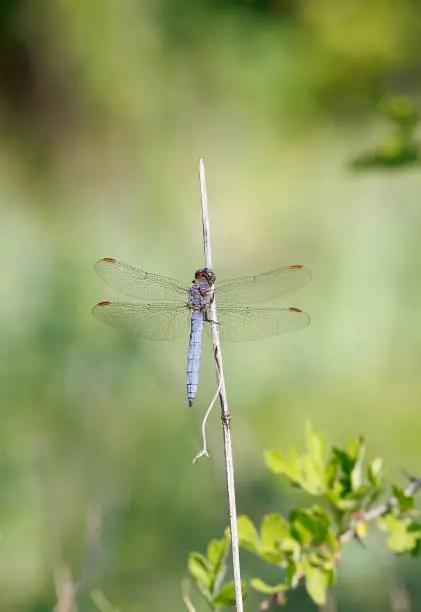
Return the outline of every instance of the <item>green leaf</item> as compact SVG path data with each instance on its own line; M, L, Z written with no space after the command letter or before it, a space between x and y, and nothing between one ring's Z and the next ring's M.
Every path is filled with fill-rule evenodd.
M258 553L260 545L258 534L250 518L246 515L241 515L238 519L237 525L239 541L239 545L248 550L255 553Z
M298 562L298 560L290 559L287 565L285 579L286 577L286 584L291 588L296 588L299 582L303 575L303 570L301 562Z
M397 124L402 127L411 127L415 126L418 120L418 114L411 99L406 96L394 96L390 97L388 96L381 99L379 106L379 110Z
M289 522L284 519L280 514L276 513L277 514L269 514L264 517L261 527L261 542L264 547L278 549L281 541L290 535L290 527Z
M235 591L234 582L230 582L222 588L220 592L212 599L212 604L217 607L227 607L235 605L236 602L235 597ZM242 594L242 599L244 600L247 594L246 583L242 582L241 586Z
M297 561L300 559L301 555L302 548L300 542L292 537L287 537L289 538L284 538L280 544L280 549L286 554L291 555L292 558Z
M273 473L277 474L281 474L285 473L286 467L286 462L283 455L280 451L265 451L264 456L266 465Z
M214 539L208 544L207 551L207 557L212 567L218 567L225 556L227 552L228 548L228 539L225 537L219 540Z
M274 594L288 590L287 585L283 584L279 584L274 586L270 586L260 579L258 578L254 578L250 580L250 585L257 591L266 594Z
M323 468L317 464L316 465L309 456L303 456L301 459L301 469L302 471L301 484L303 488L313 495L321 495L325 490L325 473Z
M212 567L212 577L209 586L211 592L218 590L220 585L224 578L226 570L226 561L229 545L229 537L225 537L220 540L212 540L207 547L207 556L209 563Z
M324 466L326 458L326 441L325 437L321 434L316 434L314 432L309 424L307 424L306 429L307 441L307 445L309 457L316 467L317 466L322 469Z
M362 521L358 521L355 526L355 532L356 534L360 539L364 539L367 535L367 523L366 523Z
M417 547L417 543L421 538L421 526L414 523L410 518L401 519L391 514L385 516L378 519L377 522L380 528L389 532L390 536L387 542L389 548L398 554L402 554L406 552L411 551Z
M290 514L291 527L292 535L301 542L303 546L307 546L313 543L319 545L326 542L328 537L331 520L329 516L320 506L315 505L309 509L303 509L292 511Z
M303 559L303 567L305 578L306 589L309 595L317 605L321 606L325 604L326 600L326 592L331 583L331 577L330 572L323 570L322 568L313 566L307 559Z
M350 459L355 463L360 456L361 452L365 452L365 443L364 438L360 437L353 437L348 440L347 447L347 453Z
M330 459L325 468L325 481L328 488L329 488L333 487L336 477L338 469L338 461L336 457L335 456Z
M277 451L265 451L265 460L266 464L271 471L276 474L282 474L287 476L295 483L301 484L301 471L300 458L294 449L290 449L287 460L281 452Z
M364 441L361 437L358 441L358 445L355 445L355 450L354 450L357 454L354 467L351 472L351 484L353 492L358 492L363 482L363 466L365 455L366 448L365 447Z
M354 462L347 453L333 446L332 451L333 455L339 467L342 471L344 475L348 475L349 476L354 466Z
M368 467L368 479L370 483L375 486L379 486L382 482L383 478L383 462L381 458L376 458L371 461Z
M207 588L210 586L212 579L212 574L211 569L207 560L205 556L201 554L196 552L191 552L188 558L188 569L191 574L196 581L201 584Z
M415 501L414 496L407 496L404 490L396 485L393 485L392 488L394 495L398 501L399 507L401 511L405 511L414 509L415 505Z

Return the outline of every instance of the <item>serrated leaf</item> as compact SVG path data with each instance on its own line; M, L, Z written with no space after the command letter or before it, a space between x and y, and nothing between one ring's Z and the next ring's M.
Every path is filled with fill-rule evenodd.
M266 594L274 594L288 590L287 585L283 584L279 584L274 586L270 586L260 579L258 578L254 578L250 580L250 585L257 591Z
M191 574L196 581L200 583L208 589L212 579L212 572L208 562L205 556L201 554L196 552L189 553L188 562L188 569Z
M325 604L326 600L326 592L330 585L331 581L330 573L319 567L314 566L306 560L303 560L303 570L304 572L306 589L309 595L317 605L321 606Z
M234 582L230 582L222 588L220 592L212 599L212 604L217 607L225 607L234 606L236 602L235 597L235 591ZM242 599L244 600L247 594L246 583L242 582L241 586L242 594Z
M258 553L260 545L258 534L250 518L246 515L241 515L243 516L238 517L237 527L238 531L239 545L248 550L255 553Z

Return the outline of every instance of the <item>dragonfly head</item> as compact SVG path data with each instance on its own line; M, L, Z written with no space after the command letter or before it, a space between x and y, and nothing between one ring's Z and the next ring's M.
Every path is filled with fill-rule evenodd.
M195 272L195 280L198 281L202 279L203 278L205 278L210 286L212 286L215 282L215 275L211 269L209 268L202 268L204 269L200 269Z

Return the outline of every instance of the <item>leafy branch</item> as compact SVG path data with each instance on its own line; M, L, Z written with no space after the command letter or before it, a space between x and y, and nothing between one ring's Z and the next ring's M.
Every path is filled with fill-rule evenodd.
M392 484L392 494L383 501L386 491L383 463L380 458L366 460L366 446L363 438L351 438L344 449L333 447L328 451L325 437L307 427L307 452L300 456L294 449L285 454L278 451L265 451L266 465L272 473L287 478L290 483L318 499L311 507L291 510L288 519L277 513L265 515L258 529L247 515L238 517L238 530L240 547L253 553L266 562L280 568L280 581L275 585L268 585L260 576L249 581L252 588L270 597L261 603L261 610L267 610L271 605L285 603L289 591L304 583L308 594L317 605L325 605L328 590L333 586L344 546L352 539L364 541L371 523L387 533L387 544L392 553L417 555L421 554L421 523L416 522L415 495L421 487L421 479L411 478L407 488ZM227 530L223 539L210 542L206 556L191 552L188 565L190 574L212 610L233 605L233 589L231 583L224 584L225 568L229 539Z

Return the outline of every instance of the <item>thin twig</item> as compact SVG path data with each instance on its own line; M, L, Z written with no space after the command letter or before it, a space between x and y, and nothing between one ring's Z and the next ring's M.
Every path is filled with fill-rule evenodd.
M327 590L326 593L326 601L324 605L320 606L319 607L319 612L337 612L337 607L333 596L331 592L332 591Z
M92 571L96 565L101 551L102 510L99 504L90 503L87 512L87 539L83 563L80 577L76 587L78 591L82 590L85 585L89 580Z
M76 592L76 586L72 578L71 572L69 566L63 566L54 571L54 579L57 596L57 602L54 608L54 612L74 612L75 608Z
M390 510L398 506L399 502L397 498L393 496L387 501L379 505L364 513L359 513L358 517L348 529L338 536L338 540L343 544L348 542L355 536L356 532L357 523L362 522L366 523L371 522L376 519L385 514ZM421 487L421 478L418 479L412 478L410 484L405 489L403 494L407 497L412 497Z
M238 539L234 475L234 469L230 425L230 414L228 408L223 370L222 355L220 346L215 297L214 295L210 305L213 348L221 409L221 418L223 426L225 461L228 495L231 539L236 607L237 612L243 611ZM202 157L199 161L199 173L201 193L203 235L205 266L211 269L212 263L210 237L210 231L204 163Z
M220 384L207 410L203 419L202 426L202 433L203 447L201 451L197 454L193 460L194 464L200 457L205 456L209 458L209 454L207 450L206 426L207 420L220 391Z
M191 601L189 595L189 585L188 581L183 581L182 587L183 595L183 600L189 612L196 612L196 610Z
M59 564L54 572L54 579L57 596L57 603L53 612L73 612L76 608L76 598L78 593L84 586L95 563L99 551L101 536L101 510L100 506L92 505L88 508L87 515L87 542L82 571L79 580L75 581L72 577L71 570L67 565Z

